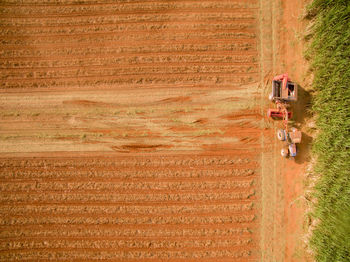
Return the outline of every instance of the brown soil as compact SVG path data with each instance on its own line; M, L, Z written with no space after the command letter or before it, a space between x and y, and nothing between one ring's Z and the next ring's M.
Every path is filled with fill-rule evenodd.
M0 189L0 261L45 259L82 260L103 259L115 261L280 261L295 261L295 252L300 246L297 239L303 232L295 230L301 223L303 209L290 204L303 191L299 179L292 189L289 184L293 177L302 172L306 150L295 163L280 159L274 132L278 125L264 118L268 104L265 94L270 76L288 68L277 68L274 51L288 49L287 45L276 46L273 13L291 9L289 3L279 9L274 1L243 0L167 1L107 2L96 0L81 1L58 0L59 6L50 2L33 0L20 4L13 0L6 0L1 2L0 87ZM284 27L291 28L295 25L286 19ZM289 66L288 53L282 56ZM302 82L296 73L295 80ZM290 232L298 232L291 238Z

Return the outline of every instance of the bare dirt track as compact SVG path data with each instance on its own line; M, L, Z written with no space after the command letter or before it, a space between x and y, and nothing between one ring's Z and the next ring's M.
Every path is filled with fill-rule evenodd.
M140 1L58 0L54 2L33 0L24 1L4 0L0 6L0 190L0 257L1 261L47 259L78 260L104 259L124 261L283 261L285 256L283 219L284 205L283 181L277 181L279 167L275 158L278 149L273 134L274 124L265 119L264 89L274 69L273 11L276 6L271 1L243 0L221 1L214 0Z

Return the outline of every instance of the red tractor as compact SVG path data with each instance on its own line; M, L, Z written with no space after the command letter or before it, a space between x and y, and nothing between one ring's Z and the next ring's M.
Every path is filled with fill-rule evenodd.
M282 119L283 121L284 129L279 129L277 133L278 139L282 141L286 141L287 146L281 150L281 155L284 157L288 157L288 155L292 157L296 157L297 151L296 144L301 142L301 132L295 128L291 128L291 130L289 133L288 126L288 121L292 116L292 112L287 110L290 107L289 102L293 101L297 101L297 85L291 81L287 74L283 74L277 76L273 78L272 85L272 92L269 96L269 100L275 103L277 108L268 110L268 117L275 119Z

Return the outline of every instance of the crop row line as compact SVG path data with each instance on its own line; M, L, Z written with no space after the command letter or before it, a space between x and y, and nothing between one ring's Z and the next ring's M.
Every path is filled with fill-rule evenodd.
M201 214L210 212L225 213L230 212L234 213L255 210L253 201L249 203L240 203L218 204L217 203L209 205L180 205L158 206L152 205L144 206L146 205L126 206L99 206L65 205L55 204L57 205L40 205L32 204L26 205L22 204L18 204L14 207L10 205L0 205L0 214L9 215L24 215L47 214L45 215L54 214L62 214L66 215L71 214L90 214L110 215L129 214L133 215L138 214L147 214L151 215L158 214L186 214L195 214L193 213Z
M112 195L117 194L134 194L135 190L139 193L136 195L149 194L168 194L179 193L184 194L188 193L193 192L194 189L197 194L209 193L213 193L217 191L225 193L234 191L236 192L240 190L247 190L253 188L252 182L248 183L244 183L231 186L227 185L208 187L209 188L199 186L191 188L190 187L163 189L165 188L160 189L152 188L142 189L137 187L135 188L115 188L112 186L106 186L106 188L98 189L83 189L70 187L66 188L58 188L50 189L46 188L28 189L25 188L21 189L15 189L7 188L1 192L4 196L23 193L30 194L41 194L44 192L47 194L61 193L68 194L75 194L79 193L83 195L89 194L93 195L98 194L106 194L110 191Z
M65 90L96 90L96 88L106 90L111 90L109 89L117 90L120 88L135 88L133 89L142 88L160 88L164 89L168 87L182 88L185 86L192 87L196 87L205 85L205 87L209 87L216 83L216 88L231 86L231 88L239 88L240 86L258 82L258 78L246 77L241 77L237 79L210 77L198 77L169 79L159 78L145 79L142 77L135 79L115 79L115 78L106 80L100 79L91 80L59 81L56 80L43 82L25 82L27 83L15 82L9 83L5 82L0 85L0 93L6 92L7 93L12 92L17 93L28 92L27 90L31 90L30 92L38 92L34 89L40 89L40 93L44 91L49 92L55 91L59 92ZM235 148L241 150L247 149L247 147Z
M91 235L81 236L68 236L64 235L60 237L54 236L45 236L36 235L30 236L31 235L26 235L22 237L16 236L10 237L5 237L1 236L0 242L4 242L8 241L15 242L19 242L23 240L36 241L46 241L44 240L53 241L59 239L63 241L67 240L78 241L121 241L127 243L133 240L136 242L140 241L160 241L173 242L178 241L182 242L193 241L199 241L203 242L209 240L221 242L231 241L235 242L239 242L240 240L250 242L254 241L252 234L240 233L243 235L219 236L215 235L211 236L206 235L194 236L188 235L184 240L184 236L177 235L170 238L167 236L157 236L156 238L153 236L118 236L114 237L110 236L95 236Z
M215 210L207 210L204 212L193 212L183 213L185 212L167 213L164 214L160 213L115 213L111 214L107 213L99 213L96 217L96 213L89 213L85 212L81 213L73 212L59 213L59 211L41 212L30 212L23 214L13 213L9 213L6 218L2 218L3 220L0 219L0 221L5 221L15 219L23 220L28 219L36 219L40 217L50 220L59 219L69 219L82 220L87 219L89 220L100 219L111 221L119 221L121 220L126 221L140 219L144 221L151 219L163 219L161 220L170 219L184 219L189 218L200 219L204 219L220 217L254 217L258 211L250 209L248 210L228 211L224 211L220 212L218 217L218 212Z
M232 72L226 72L218 71L216 72L151 72L133 73L135 72L129 73L124 73L117 75L106 74L108 75L102 74L86 75L66 76L56 77L58 76L48 77L42 77L22 78L24 77L16 78L5 78L7 79L2 78L2 80L7 82L12 81L20 81L24 82L33 81L37 82L45 80L55 80L64 79L68 80L69 79L74 80L77 78L87 78L104 79L102 80L114 78L123 79L133 77L143 76L147 77L160 75L166 78L173 75L182 76L203 76L201 75L208 76L232 76ZM243 76L247 77L252 75L255 76L259 72L249 72L243 73L235 73L235 79Z
M183 8L184 10L197 9L204 9L202 10L215 9L244 10L246 11L259 9L257 3L240 2L220 1L200 1L202 2L194 1L153 2L146 1L141 3L135 2L119 3L104 5L51 5L34 5L27 6L18 4L15 9L13 5L1 5L0 13L12 14L17 14L21 15L25 14L42 15L56 15L64 13L73 14L71 13L83 14L96 12L97 13L105 13L114 12L116 13L135 12L133 13L150 11L157 12L162 11L175 10Z
M180 166L185 166L184 168L189 168L189 166L198 167L202 167L213 166L217 169L217 166L224 167L231 167L235 165L248 164L253 160L248 157L252 154L248 152L239 152L238 156L227 155L213 156L199 156L193 157L188 155L184 156L183 155L179 156L173 155L164 157L160 156L120 156L107 158L99 157L95 158L85 157L78 157L76 158L72 157L62 158L45 158L37 159L33 158L21 159L4 159L0 163L0 168L6 168L4 167L12 168L12 167L29 169L34 168L41 168L47 169L49 170L62 168L63 170L67 169L74 168L74 171L81 170L91 170L91 167L99 169L103 167L114 168L131 168L136 171L140 167L144 168L148 166L159 168L166 168Z
M183 51L191 52L191 49L186 50L184 45L200 45L197 41L204 42L207 47L202 48L203 52L206 51L210 51L210 44L215 44L215 48L219 47L223 44L228 44L227 48L221 51L248 51L256 51L256 46L257 40L249 38L250 39L226 39L222 38L212 39L206 39L198 38L196 39L168 40L155 40L131 42L126 41L122 42L118 41L114 41L103 42L98 45L94 43L97 46L102 49L105 48L109 48L112 46L122 46L119 48L120 52L118 53L129 53L133 52L131 48L136 48L143 51L136 51L142 53L156 53L156 48L158 49L159 44L167 48L167 51L173 47L169 46L169 41L171 41L171 45L176 47L172 52L177 52L181 55ZM88 48L88 49L92 47L92 43L73 43L68 44L64 43L60 44L53 43L51 44L35 44L37 48L41 47L41 48L50 50L55 49L59 52L64 49L59 48L68 48L66 47L77 49L77 47L82 50L81 48ZM27 48L29 43L7 44L0 44L0 53L8 53L9 51ZM44 52L41 50L27 50L27 52ZM242 47L236 47L240 45ZM177 49L178 45L180 49ZM195 51L201 51L200 49ZM143 50L148 50L146 52Z
M229 62L231 61L223 62L185 62L187 61L179 62L165 62L133 63L124 63L126 64L117 63L113 64L113 62L106 64L98 63L98 61L93 61L97 64L82 65L78 65L82 63L87 61L73 61L74 65L66 65L52 66L46 65L38 66L24 65L23 67L19 67L5 63L0 62L0 73L5 72L9 72L17 70L20 71L29 70L33 71L33 74L37 70L43 70L47 71L55 69L76 69L99 68L109 69L122 68L131 68L136 66L139 68L144 68L165 67L172 66L170 67L179 66L183 65L180 68L191 66L201 66L207 68L212 65L212 66L239 67L249 67L258 68L258 64L254 62ZM12 64L18 64L17 62Z
M250 21L245 19L243 21L235 20L220 21L220 23L214 22L208 24L206 19L197 19L193 21L175 20L168 20L133 22L116 22L118 21L110 22L103 22L87 24L88 23L65 25L67 24L55 25L37 25L23 24L17 25L11 24L5 25L6 27L0 29L1 34L6 34L6 32L15 32L18 34L24 34L30 32L35 32L35 29L44 30L52 30L53 27L56 32L81 32L79 31L74 31L80 28L82 32L90 31L113 30L123 30L127 31L132 30L146 30L148 31L164 29L178 29L182 28L213 29L223 27L227 29L251 29L256 27L254 18Z
M213 172L235 174L238 172L247 172L252 175L250 169L257 166L258 163L255 155L251 154L249 159L249 155L243 155L242 158L234 159L199 159L199 161L192 159L179 159L172 161L159 161L159 159L140 159L137 165L134 167L132 162L125 161L124 159L114 159L116 162L104 162L106 163L96 162L96 166L89 161L81 161L74 169L76 170L70 170L75 166L69 162L54 163L46 160L41 163L32 161L24 164L25 163L15 161L11 163L3 163L3 166L0 166L0 176L5 175L1 171L10 171L14 174L23 173L29 176L31 172L37 173L41 175L48 174L54 174L58 172L70 174L74 174L78 177L81 172L86 172L86 175L96 176L98 177L103 176L102 172L108 172L115 176L122 175L128 178L137 175L141 177L145 176L154 175L158 173L167 175L168 176L175 176L183 174L193 174L195 175L198 171L202 175L209 174L215 176ZM152 168L152 170L148 170L147 168ZM50 167L49 171L46 167ZM13 170L14 167L18 169Z
M72 78L66 79L65 78L59 79L49 79L38 81L28 79L25 81L17 80L19 81L2 81L0 84L0 89L11 88L23 89L22 92L29 88L30 90L38 88L46 88L50 86L49 91L62 91L71 88L78 91L80 87L84 90L88 90L93 87L107 89L107 88L116 90L124 88L161 88L165 89L171 85L180 85L176 88L182 88L184 85L194 87L201 85L216 84L217 88L230 86L231 88L238 87L245 84L251 84L258 81L258 76L252 75L229 77L230 73L225 76L215 76L215 74L210 74L212 75L186 76L165 75L158 77L147 77L143 76L127 78L123 77L106 77L102 78L96 77L92 77L81 79L77 78L77 79ZM237 147L236 150L243 150L248 149L245 147Z
M215 23L219 22L224 24L226 23L232 25L243 25L247 26L250 25L254 25L256 20L255 18L231 16L224 15L218 16L214 20L213 14L207 17L206 14L198 14L192 17L188 15L186 16L181 16L181 14L177 14L172 17L171 14L166 15L162 14L158 20L156 16L151 16L147 19L143 18L138 19L132 21L124 19L125 20L117 20L122 18L118 16L112 17L99 17L98 21L94 20L84 19L76 21L73 19L64 19L60 24L58 19L53 20L53 23L47 24L41 19L32 19L26 18L21 24L19 21L11 20L6 20L6 18L0 18L0 23L7 28L22 28L39 27L37 28L68 27L70 28L79 27L96 26L97 22L100 26L107 25L112 25L116 26L121 25L135 25L139 24L145 26L150 23L157 24L182 24L186 23L190 24L199 23L204 23L208 24L208 22ZM33 23L38 20L37 24Z
M62 225L66 224L77 225L83 224L88 225L92 224L96 225L105 224L133 225L136 226L142 224L146 225L173 224L191 225L202 224L229 224L233 226L240 224L249 224L254 223L256 216L254 215L242 215L233 216L235 215L224 216L211 216L207 217L201 216L193 216L165 217L161 216L147 217L107 217L62 217L44 217L40 216L34 217L13 217L0 218L0 225L3 226L10 225L14 226L29 225Z
M53 187L69 189L89 189L101 187L106 188L114 187L119 189L123 188L132 187L163 188L169 189L169 187L174 187L179 188L191 186L198 187L198 188L208 186L224 186L249 184L252 183L257 176L246 176L244 177L224 177L219 180L215 177L209 178L190 178L184 179L180 178L152 179L146 179L140 178L135 180L131 179L97 179L97 180L89 178L82 179L73 177L69 179L52 179L44 180L30 179L26 178L22 179L0 181L0 191L12 188L23 189L47 189Z
M247 60L255 62L256 60L257 51L252 49L246 50L242 48L242 50L233 50L229 51L217 50L203 51L205 50L181 51L166 51L155 53L157 52L114 52L114 50L108 51L104 53L94 52L88 52L85 56L79 53L68 55L69 51L58 54L48 54L51 58L47 58L44 54L38 54L35 56L22 56L15 59L15 56L25 51L26 50L6 50L6 53L2 51L2 57L0 57L0 62L2 65L9 64L9 66L16 64L20 65L28 63L32 63L35 65L42 63L43 64L50 62L55 64L64 63L85 62L86 64L88 60L93 60L97 59L101 61L107 60L118 61L126 61L126 63L140 63L144 61L162 61L169 58L171 62L177 59L184 62L188 59L191 61L197 61L194 59L201 59L219 61L226 60L235 63L240 63L235 61L245 61ZM54 61L59 58L64 58L66 61ZM37 60L39 61L32 61Z
M193 191L179 194L174 192L173 193L165 192L160 193L150 192L146 194L136 194L132 192L120 194L116 193L112 194L108 191L104 194L100 193L84 193L64 192L64 195L62 191L54 192L40 192L20 193L8 195L9 194L1 194L0 199L0 203L24 203L53 202L57 203L68 202L83 202L81 203L93 202L96 204L102 202L110 202L116 204L120 202L132 202L141 201L151 203L163 201L168 202L179 201L183 202L204 201L227 201L251 199L255 194L255 190L251 189L249 190L240 191L224 190L218 190L214 192L208 192L193 193Z
M198 41L188 41L190 40L173 42L171 46L167 42L159 43L162 41L155 42L150 45L143 45L147 42L129 43L113 43L116 45L111 45L107 47L101 46L95 47L82 42L79 46L69 46L71 47L63 46L58 49L56 45L47 45L45 49L37 50L39 49L30 49L19 46L12 47L12 49L9 47L5 49L0 49L1 58L6 56L4 55L12 54L15 58L35 54L35 56L46 57L54 55L59 56L63 55L68 56L95 54L100 55L104 54L108 55L115 54L124 54L135 55L142 54L147 55L156 53L163 55L167 53L172 54L176 53L181 54L192 54L192 52L198 52L202 54L205 52L212 52L216 53L220 52L227 53L232 52L232 55L244 54L246 53L253 52L257 55L256 41L247 41L247 42L235 40L235 42L230 42L222 40L214 41L206 39L205 43L198 43Z
M42 188L35 189L11 190L3 190L0 199L15 195L24 193L29 195L46 193L47 194L57 194L62 193L76 195L76 194L85 195L87 194L91 196L94 195L106 194L110 193L110 196L119 195L137 195L137 196L149 194L153 195L166 194L189 194L193 195L209 193L212 194L219 192L224 193L222 194L231 192L236 194L239 193L246 193L247 190L254 188L251 181L250 183L244 183L237 187L235 184L231 189L230 187L222 188L194 188L176 189L178 188L170 189L156 189L152 188L144 189L137 189L130 188L122 189L118 188L113 191L110 191L114 189L104 188L106 189L80 189L76 188L48 189L40 189ZM106 186L108 187L108 183Z
M69 79L78 77L81 78L88 78L95 77L99 78L108 77L116 77L120 78L127 77L131 77L143 75L153 76L162 75L182 75L186 74L207 75L211 75L215 74L220 76L232 74L243 76L257 74L259 71L251 66L236 66L230 65L222 66L187 66L187 65L176 67L165 66L161 67L153 67L152 65L141 67L132 65L123 67L119 66L113 67L102 67L82 70L83 68L60 70L61 71L49 70L32 71L28 69L18 71L12 70L0 70L0 78L3 81L13 81L17 80L28 81L40 81L48 79Z
M206 177L210 178L225 177L232 178L236 176L252 176L255 171L251 169L257 166L257 162L252 162L247 166L248 167L236 164L234 166L234 170L229 169L230 167L224 167L216 165L212 165L206 171L205 167L196 167L196 170L191 170L194 168L183 166L180 170L176 170L176 166L162 167L156 167L156 170L140 170L136 169L124 170L128 167L121 167L122 171L116 168L100 167L96 170L81 169L76 171L68 170L63 167L53 167L52 171L42 169L37 170L33 168L24 168L24 170L18 170L14 171L10 174L2 172L11 171L11 167L1 168L0 177L5 179L39 179L44 180L48 178L53 180L72 179L104 179L102 180L111 179L115 179L123 181L127 180L132 181L136 181L133 179L178 179L189 178L206 179ZM215 169L220 168L216 174Z
M35 14L31 13L19 15L10 15L7 11L6 19L12 19L31 18L35 19L36 18L44 19L51 18L65 18L88 17L98 17L130 15L137 15L158 14L162 14L165 12L171 10L164 8L166 9L160 10L136 10L123 12L119 11L101 12L79 13L80 12L73 13L69 13L66 11L61 13L48 15L44 14ZM172 14L180 13L181 14L185 14L189 13L193 15L197 13L201 14L222 13L234 14L240 17L254 18L255 13L257 12L258 8L250 8L249 10L242 8L213 8L209 9L205 8L191 8L187 9L179 7L178 9L171 9ZM27 8L26 11L30 11Z
M175 241L164 240L162 241L140 241L106 240L108 241L100 240L67 240L58 238L54 241L46 240L39 241L35 239L29 239L13 241L10 241L6 243L0 243L0 252L9 250L16 251L28 249L42 249L46 248L50 249L65 248L83 249L81 248L100 249L104 250L108 248L118 250L144 250L149 249L149 251L169 250L190 250L194 251L204 247L207 250L213 250L214 248L221 249L229 249L227 250L246 248L252 248L252 239L232 240L203 241L197 240L187 241L189 240Z
M195 189L197 193L210 192L214 190L231 190L248 189L253 187L254 180L249 181L235 181L234 183L226 181L225 183L208 183L208 182L198 185L198 183L182 184L184 183L170 184L166 183L165 185L155 184L142 184L138 183L134 184L122 184L94 183L90 183L60 184L56 182L47 184L40 183L22 184L18 185L15 183L2 183L0 186L2 194L26 193L31 192L45 192L49 193L54 192L73 192L85 194L90 192L95 194L96 193L117 192L120 194L136 191L140 193L147 194L148 192L161 193L167 192L171 193L176 192L183 192L185 193Z
M210 203L210 205L233 204L241 205L246 204L252 204L257 198L253 195L248 198L244 199L216 199L206 203L206 200L189 201L185 201L169 200L165 202L161 200L157 201L137 202L139 201L115 201L111 202L105 201L95 201L91 203L77 200L75 201L49 201L34 201L26 202L24 201L16 203L16 206L22 206L20 205L31 206L65 206L69 207L74 206L85 207L96 207L94 206L113 207L147 207L152 206L161 207L184 206L189 206L204 205ZM11 205L13 203L0 202L0 207Z
M119 4L128 5L138 4L163 3L162 0L119 0L109 1L89 0L85 0L84 2L72 0L62 0L64 1L56 0L54 4L52 1L48 0L45 2L41 0L40 1L36 0L27 0L20 3L20 7L28 7L32 6L37 7L57 7L57 3L60 6L99 6L101 5L106 6ZM242 4L240 0L201 0L201 3L216 2L223 3L227 2L232 3ZM18 0L3 0L2 5L10 7L18 7ZM176 0L177 3L187 2L187 3L191 2L198 3L198 1L194 0ZM256 0L246 0L245 2L246 4L250 2L256 4Z
M39 176L37 177L28 177L24 174L22 178L9 178L5 177L0 174L1 178L7 180L0 181L0 185L5 184L11 185L12 184L19 184L19 188L24 184L31 185L55 183L64 184L64 183L69 184L79 183L83 184L98 183L104 183L133 184L140 183L151 184L158 183L156 184L177 183L186 184L202 182L206 184L211 183L235 183L246 182L251 181L258 178L259 176L247 173L234 176L227 173L226 177L221 175L205 177L181 177L177 176L161 177L142 177L142 176L134 178L130 177L121 178L115 177L95 177L89 176L85 177L79 176L76 177L73 171L71 176L63 177L43 178Z
M13 69L21 71L25 71L26 70L35 73L41 72L39 71L34 71L34 69L44 70L47 72L56 71L56 69L66 69L65 71L69 72L70 70L79 69L90 69L92 72L100 69L101 68L111 70L119 70L122 72L123 68L132 69L137 72L147 69L151 69L157 71L161 71L158 69L164 69L165 65L167 70L173 70L175 71L180 69L184 70L184 69L188 70L193 68L196 69L203 69L209 70L213 68L223 70L227 69L231 69L244 68L240 71L248 70L246 68L253 67L258 69L258 64L253 62L249 63L239 62L234 63L230 62L169 62L165 61L165 62L136 63L134 64L126 63L122 64L118 63L112 63L108 65L103 64L81 65L54 66L42 67L29 67L9 68L4 65L0 65L3 68L0 68L0 74L12 73ZM95 68L98 67L98 69L94 70L89 68Z
M143 6L134 10L120 9L124 5L116 5L111 8L103 10L98 10L95 8L80 8L80 10L69 8L62 8L60 7L56 10L45 10L41 8L23 8L19 7L15 8L8 8L0 7L0 14L6 14L6 19L27 18L29 17L45 19L50 18L59 18L66 17L70 18L77 17L85 17L108 16L112 15L116 16L125 15L132 15L163 14L170 11L173 14L180 13L182 14L191 13L191 15L198 13L204 14L217 13L236 14L241 17L243 15L252 18L259 8L254 7L250 8L232 7L233 6L221 7L200 7L172 6L163 6L157 9L151 7Z
M10 39L14 39L31 38L38 37L42 39L45 38L75 38L86 36L90 36L95 37L113 35L119 35L134 34L139 36L144 35L148 36L160 33L171 33L175 34L180 32L183 33L187 33L191 34L196 33L224 32L235 33L249 33L251 34L255 32L255 30L249 29L222 29L218 28L212 29L187 29L184 28L180 29L171 29L150 31L144 30L132 30L109 32L100 32L96 31L88 33L78 32L55 34L44 33L44 34L40 33L36 34L36 33L32 34L27 32L24 34L8 35L8 33L2 34L0 30L0 36L4 38Z
M225 229L208 227L208 229L178 229L170 230L160 225L158 226L163 230L158 230L152 227L149 229L136 228L130 229L126 228L125 230L110 226L110 228L96 226L99 227L92 230L85 227L73 225L69 227L52 225L50 230L50 226L44 225L42 227L38 226L32 226L33 230L29 230L29 226L25 226L22 228L7 229L6 227L2 227L2 231L0 234L1 239L34 238L56 239L60 238L67 239L75 238L82 239L111 239L115 240L122 239L165 239L169 240L174 239L209 239L213 240L218 239L233 239L237 238L242 239L252 239L252 228L243 227L229 228Z
M107 249L91 249L87 248L83 249L67 248L42 248L44 249L18 250L17 252L11 251L2 251L0 254L0 258L7 261L29 259L35 260L39 258L48 260L52 258L70 260L84 260L88 257L89 259L98 260L103 256L104 260L108 259L112 261L123 261L133 259L138 259L136 261L142 261L142 259L153 259L164 260L170 257L173 259L186 259L187 262L190 259L207 259L211 258L216 260L221 258L230 259L234 258L238 262L245 262L250 261L246 258L251 258L251 261L256 261L257 257L252 255L252 250L241 249L237 250L237 248L233 250L222 249L218 249L198 250L174 251L164 250L148 252L150 251L148 249L140 250L121 250L117 252L115 248ZM240 258L245 258L241 260L237 260Z
M116 56L109 54L96 54L93 56L89 55L79 58L75 56L71 57L71 56L63 61L56 61L60 56L47 58L43 57L23 57L20 59L0 57L0 66L3 68L25 68L30 67L34 68L39 67L50 67L77 66L97 66L105 64L126 64L148 65L151 63L155 65L164 65L164 63L178 65L185 63L190 65L192 64L221 63L225 64L230 63L233 65L238 65L242 63L251 63L256 64L256 59L255 52L250 51L242 54L233 54L213 52L212 54L203 53L195 54L181 54L177 53L159 54L149 54L141 53L140 55L132 54L120 54ZM32 61L34 60L40 60L38 61Z
M125 34L120 36L114 34L106 35L102 38L96 38L95 36L91 35L83 37L68 37L68 39L61 38L57 39L52 38L45 41L39 38L26 38L12 39L4 38L0 39L0 48L11 48L12 46L29 45L35 45L38 47L47 47L45 46L56 47L62 46L64 47L92 43L96 45L109 44L115 42L119 45L126 45L130 42L135 46L139 46L143 44L147 44L154 43L154 44L167 43L170 41L174 44L178 44L182 42L188 43L195 40L196 44L198 40L208 43L216 41L216 43L229 42L235 41L235 43L241 42L245 43L252 42L257 43L256 36L254 33L224 33L216 32L212 34L201 34L196 32L196 34L177 34L173 35L171 34L157 33L141 35L129 35Z

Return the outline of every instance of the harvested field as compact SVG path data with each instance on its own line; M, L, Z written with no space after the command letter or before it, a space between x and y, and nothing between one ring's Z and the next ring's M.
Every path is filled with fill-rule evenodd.
M73 259L86 258L111 258L116 259L163 258L257 258L257 216L258 212L256 203L257 165L251 154L244 153L239 157L216 155L205 155L191 156L187 155L159 156L121 156L93 158L89 157L17 159L2 159L1 174L1 216L0 223L2 240L0 242L1 256L3 260L47 258ZM247 168L247 161L252 165Z
M272 1L236 0L121 1L31 0L25 1L5 0L0 3L0 229L0 261L18 260L59 259L65 260L102 259L117 261L270 261L282 261L283 255L283 201L275 157L277 150L272 129L276 127L265 119L264 88L273 69Z
M99 2L71 3L57 0L57 4L30 2L20 6L16 2L4 1L0 11L2 28L0 32L2 39L0 43L1 57L1 69L2 88L35 88L42 87L59 88L66 87L95 88L100 86L141 87L176 85L207 86L219 83L231 86L257 82L258 77L257 56L257 12L259 6L257 0L249 1L204 1L200 3L193 1L162 2L156 1L97 3Z

